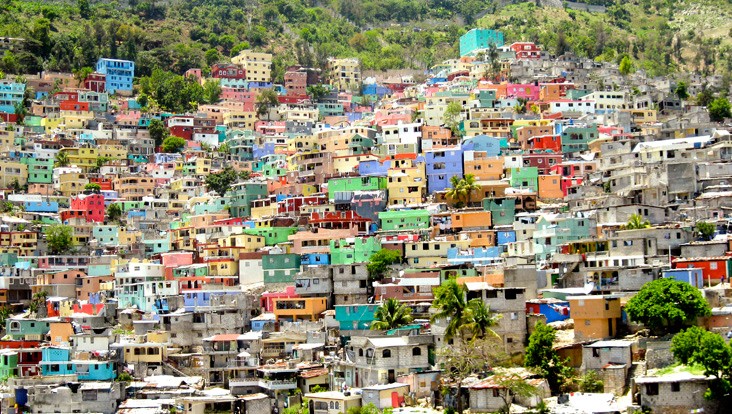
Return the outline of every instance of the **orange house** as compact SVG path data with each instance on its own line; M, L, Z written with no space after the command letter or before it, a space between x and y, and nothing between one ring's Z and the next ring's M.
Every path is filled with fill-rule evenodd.
M709 257L687 258L678 258L673 260L673 268L683 269L684 268L697 268L702 269L703 279L710 284L717 284L723 278L728 280L730 273L730 267L732 264L732 257L720 256L722 257Z
M463 235L467 236L470 241L469 247L473 248L490 247L495 246L495 240L496 236L494 230L471 230L467 231L462 231L458 234L461 236Z
M613 338L617 333L617 326L621 316L621 305L619 297L596 295L598 296L576 296L567 298L570 304L570 313L574 319L575 341L582 341L606 339Z
M491 225L491 212L482 210L480 211L460 211L452 213L451 216L452 228L457 230L489 228Z
M314 297L310 298L277 298L273 300L274 304L273 312L278 323L281 320L295 321L302 320L316 321L320 318L321 314L327 310L327 302L326 298L320 297Z
M538 195L540 199L564 199L564 193L561 186L561 182L562 177L558 175L540 175L538 178Z

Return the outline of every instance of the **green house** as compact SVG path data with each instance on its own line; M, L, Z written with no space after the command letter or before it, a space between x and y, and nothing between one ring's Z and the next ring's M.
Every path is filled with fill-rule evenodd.
M268 197L269 194L266 183L249 182L235 184L228 194L230 198L230 207L229 211L232 217L249 217L251 214L251 203L252 201Z
M414 210L400 210L379 212L380 230L385 231L414 230L419 230L428 229L430 226L430 215L428 211L423 209L418 209Z
M382 249L380 241L373 237L356 238L351 242L344 240L330 240L330 259L332 265L342 265L368 262L369 258L375 253Z
M10 318L6 320L6 335L15 340L23 339L44 338L46 334L50 331L50 323L47 321L32 319L14 319Z
M578 152L587 151L589 148L588 144L599 137L597 126L569 126L563 130L561 135L562 141L562 151L564 154Z
M512 188L529 189L537 193L538 189L538 167L521 167L519 168L509 168L510 178L510 184Z
M254 235L264 237L266 246L274 246L280 243L288 242L288 236L297 233L297 227L259 227L257 228L250 228L244 229L244 234Z
M482 202L483 209L491 212L492 226L511 225L513 224L516 211L515 198L484 198Z
M383 190L387 188L387 177L364 176L362 177L356 177L336 178L328 180L328 195L330 200L334 200L337 193L361 191L368 191Z
M262 257L262 267L264 275L264 284L285 283L291 284L295 282L295 278L301 269L301 256L297 254L269 254Z
M477 97L479 104L481 108L493 108L496 100L496 90L483 90L479 92Z
M18 376L18 352L8 349L0 351L0 379Z
M28 171L28 184L51 184L53 181L53 177L54 159L40 159L33 157L22 157L21 162L27 165Z

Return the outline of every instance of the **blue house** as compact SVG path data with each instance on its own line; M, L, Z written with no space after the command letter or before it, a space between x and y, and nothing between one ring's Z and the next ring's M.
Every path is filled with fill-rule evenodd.
M379 85L375 83L367 84L363 85L363 89L362 94L365 95L375 95L379 98L381 98L392 93L391 89L382 85Z
M23 203L24 211L34 213L58 213L59 207L58 202L53 201L27 201Z
M457 247L448 249L447 256L448 264L455 265L471 263L474 265L490 265L500 261L503 251L503 247L497 246L490 246L492 247L476 248L461 252Z
M392 161L387 160L382 163L378 160L369 160L367 161L363 161L359 163L358 171L360 176L381 176L386 177Z
M570 318L570 312L569 301L551 298L545 299L534 299L526 302L526 306L527 314L540 314L546 316L546 323L562 321Z
M8 80L0 80L0 112L11 114L15 114L15 105L23 101L26 85L23 83L19 83Z
M85 360L70 360L70 354L69 349L54 347L42 348L42 359L40 363L41 370L41 374L45 376L50 375L71 375L76 374L81 381L109 381L116 378L116 373L113 361Z
M312 266L321 265L330 265L330 255L326 253L311 253L309 254L303 254L301 257L301 265L303 266L314 265Z
M663 278L668 278L688 283L700 289L704 288L704 279L703 270L699 268L679 268L675 269L663 270Z
M207 290L203 291L188 291L183 294L184 304L186 311L192 311L198 307L209 307L221 302L221 298L225 296L232 296L232 298L227 300L230 301L240 292L231 290Z
M108 93L113 94L118 91L129 92L133 91L133 83L135 68L135 63L131 61L115 59L101 58L97 61L96 68L96 72L105 75L105 88Z
M485 151L489 157L495 157L501 154L501 149L503 147L502 141L508 142L506 138L502 138L490 137L486 135L478 135L473 137L467 138L463 141L463 145L462 147L464 151Z
M514 230L508 230L510 231L501 230L503 231L498 231L496 232L496 236L497 244L500 245L504 245L510 243L516 242L516 234Z
M450 179L454 176L462 178L463 174L463 153L462 148L454 148L428 151L425 153L426 157L426 172L428 183L428 193L432 194L437 191L442 191L451 187Z

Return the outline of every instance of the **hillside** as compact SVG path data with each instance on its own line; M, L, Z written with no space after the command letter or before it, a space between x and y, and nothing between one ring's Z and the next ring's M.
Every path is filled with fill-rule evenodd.
M728 0L644 0L628 2L589 0L599 12L583 11L584 4L549 1L512 4L477 0L369 0L279 0L272 2L253 0L130 1L122 3L106 3L86 0L70 1L32 1L10 0L0 5L0 36L27 38L25 50L5 54L0 61L0 69L8 73L35 72L43 69L68 71L92 65L99 55L136 60L139 75L149 74L156 66L179 72L224 60L248 46L276 53L274 72L275 81L280 80L285 66L298 62L308 65L322 65L328 56L357 56L362 60L364 69L382 70L407 68L424 69L442 60L457 57L457 40L462 33L474 26L496 28L505 32L507 41L535 40L553 53L570 50L579 55L607 61L616 61L628 53L638 66L655 75L662 75L681 70L697 70L709 73L732 74L732 3Z

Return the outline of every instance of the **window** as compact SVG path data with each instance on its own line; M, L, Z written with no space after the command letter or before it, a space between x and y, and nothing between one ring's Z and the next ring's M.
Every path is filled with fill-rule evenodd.
M650 384L646 384L646 395L653 396L658 395L658 389L659 391L658 383L648 383Z
M718 266L717 262L710 262L710 268L711 270L715 270L719 267Z
M382 352L382 357L385 358L390 358L391 356L391 350L387 349L383 351Z
M414 349L413 347L412 354L414 356L421 356L422 352L421 353L421 348L417 347L415 347Z
M674 392L679 392L680 390L680 383L676 382L672 382L674 383L671 383L671 391Z

